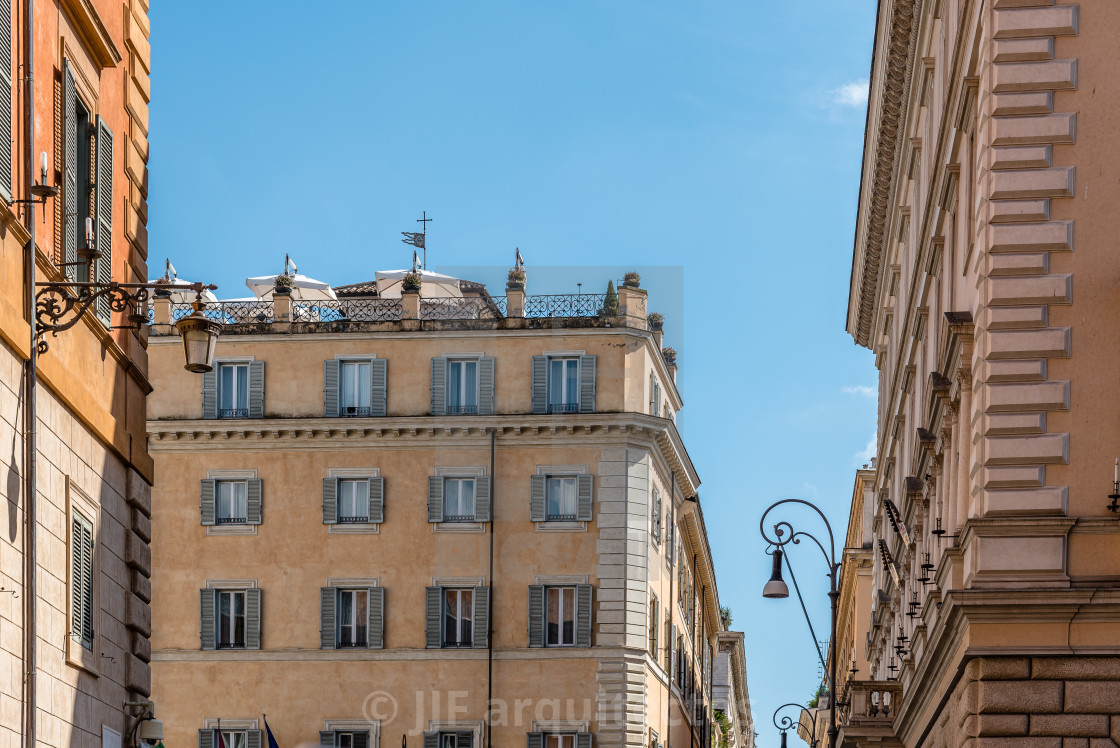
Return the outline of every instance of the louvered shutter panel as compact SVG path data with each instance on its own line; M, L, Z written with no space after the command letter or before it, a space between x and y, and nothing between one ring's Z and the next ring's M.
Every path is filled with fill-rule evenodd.
M214 729L200 729L198 732L198 748L215 748Z
M335 731L319 731L319 745L325 748L334 748L335 742Z
M369 504L368 515L370 523L380 523L384 521L384 479L380 477L371 477L369 480Z
M546 506L547 498L546 494L547 488L547 476L543 475L533 475L531 478L530 507L531 521L536 522L543 522L547 520L547 510Z
M591 647L592 607L592 585L588 584L576 585L576 632L575 647Z
M479 386L478 411L479 415L494 415L495 387L495 359L491 357L483 357L478 359L478 382Z
M423 732L423 748L439 748L439 732Z
M490 476L478 476L475 480L475 517L477 522L487 522L491 521L491 480Z
M369 748L369 731L361 731L352 733L353 748Z
M13 61L12 48L12 8L9 0L0 3L0 193L6 200L11 201L13 185L13 144L13 97L12 72Z
M587 732L581 732L576 734L576 748L592 748L592 734Z
M457 731L457 748L473 748L474 736L473 731Z
M426 587L425 635L427 648L441 648L440 632L441 602L442 589L438 587Z
M323 524L332 524L337 523L337 502L338 478L325 478L323 481L323 500L322 504L323 512Z
M261 479L249 479L247 482L247 524L262 524L262 483Z
M526 748L544 748L544 734L539 732L528 732L527 737Z
M429 476L428 501L428 522L443 522L443 478L440 476Z
M387 415L387 359L372 359L370 363L371 369L371 383L370 416L381 417Z
M258 587L245 590L246 610L245 648L259 650L261 646L261 591Z
M577 476L577 495L578 499L577 512L577 520L582 521L591 521L592 517L593 491L594 476L586 474Z
M385 591L383 587L373 587L368 590L369 609L368 613L369 629L369 648L384 648L384 609Z
M202 376L202 419L216 419L218 416L218 374L219 366L215 365L209 372L205 372Z
M81 549L82 543L82 524L80 519L75 516L72 523L71 536L71 614L70 635L74 638L80 635L81 630L84 595L84 577L82 571Z
M324 417L339 417L339 362L336 360L326 360L324 363Z
M336 649L336 619L337 589L333 587L323 587L321 591L321 614L320 618L321 628L321 649L327 650Z
M447 406L446 397L446 381L447 367L445 358L432 358L431 363L431 384L430 388L431 410L431 415L445 415Z
M675 682L677 675L677 627L673 623L670 627L670 639L668 643L669 651L669 657L670 683Z
M655 663L657 660L658 652L660 620L659 611L659 604L657 598L651 598L651 607L650 618L651 622L650 641L650 655Z
M100 283L110 283L112 278L113 190L113 134L102 118L97 117L96 153L95 202L96 249L99 255L95 262L95 271L96 281ZM96 316L108 327L111 323L111 312L108 296L101 296L96 301Z
M64 63L64 84L63 105L64 135L63 196L64 200L63 259L65 263L73 263L77 261L77 251L79 244L78 210L79 198L77 191L78 147L78 125L76 113L77 99L75 77L70 63L67 59ZM66 276L72 279L79 279L78 268L74 265L69 265L64 269Z
M532 371L531 398L533 414L547 414L547 378L548 356L532 356Z
M93 554L93 546L92 525L87 521L82 522L81 548L82 580L83 593L82 606L82 626L81 631L82 643L87 649L92 649L94 631L93 594L93 587L94 583L92 558Z
M265 361L251 361L248 366L248 418L263 418L264 390L264 377Z
M217 481L210 479L201 480L201 523L203 526L216 524L216 514L215 503L216 485Z
M530 647L541 647L545 646L544 627L545 586L541 585L529 585L529 612L528 634Z
M659 490L655 487L653 490L652 501L652 535L654 540L659 543L661 540L662 518L661 507L661 502Z
M472 647L477 648L487 648L488 644L489 620L489 588L485 586L474 587L473 598L473 638Z
M251 729L246 731L247 735L247 748L261 748L262 740L262 730Z
M215 610L216 606L216 591L211 589L201 589L200 594L200 630L201 650L212 650L216 648Z
M580 394L579 413L595 413L596 405L596 356L592 355L580 356L579 389Z

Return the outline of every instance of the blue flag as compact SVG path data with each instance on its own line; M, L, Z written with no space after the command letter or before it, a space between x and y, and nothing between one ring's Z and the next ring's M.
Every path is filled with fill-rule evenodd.
M268 727L267 719L264 720L267 736L268 748L279 748L278 744L269 726Z

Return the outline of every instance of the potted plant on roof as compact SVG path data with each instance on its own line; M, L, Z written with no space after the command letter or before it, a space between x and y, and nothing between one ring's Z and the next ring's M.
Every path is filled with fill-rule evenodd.
M650 331L659 332L663 330L663 317L662 313L652 312L647 315L648 327Z
M507 290L524 290L526 285L526 273L524 269L516 268L511 268L508 273L506 286Z
M635 289L640 288L640 283L641 277L639 273L631 271L624 274L622 286Z
M280 274L275 277L274 292L276 296L290 296L294 285L294 280L289 274Z
M677 353L673 347L663 347L662 352L663 358L666 364L672 366L676 366L676 361Z
M170 286L173 282L171 278L166 275L153 282L156 287L153 295L157 298L171 298L171 291L165 286Z
M603 316L618 316L618 296L614 286L613 281L608 281L608 285L604 301L604 305L600 313Z
M422 278L419 272L415 271L411 271L403 276L402 281L402 292L407 293L419 293L421 288Z

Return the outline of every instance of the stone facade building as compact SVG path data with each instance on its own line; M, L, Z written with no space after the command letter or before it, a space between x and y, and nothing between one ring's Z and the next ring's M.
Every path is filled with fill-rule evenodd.
M1052 747L1120 744L1120 712L1113 697L1120 682L1120 523L1109 509L1120 407L1112 374L1120 360L1114 241L1120 222L1114 209L1120 160L1113 135L1120 108L1120 85L1114 51L1120 17L1116 3L1042 0L883 0L879 3L847 325L855 341L873 351L879 374L878 438L872 525L875 563L867 629L853 631L851 645L864 649L871 670L851 681L840 739L851 745Z
M216 353L217 369L200 383L182 370L179 340L169 322L186 311L166 299L156 301L150 350L155 390L149 412L149 443L161 479L154 488L153 659L155 690L170 743L213 748L219 729L226 748L258 748L266 721L282 745L318 741L333 748L369 748L401 742L448 748L489 745L540 748L701 745L713 735L712 666L722 640L716 580L697 492L699 480L674 422L682 401L676 387L674 358L662 354L660 326L647 321L645 290L623 286L615 300L603 295L527 296L519 284L494 298L479 284L426 273L419 293L407 292L379 279L335 289L337 300L314 301L269 293L257 301L211 303L208 313L226 323ZM740 730L750 721L741 648L735 658L731 699Z
M146 449L145 399L151 388L147 378L146 330L128 329L129 317L99 303L72 328L46 339L32 376L31 295L27 287L33 261L36 281L142 282L146 277L146 215L150 49L147 1L69 0L4 1L0 5L0 132L0 209L0 485L5 507L0 544L0 746L118 748L129 740L131 721L125 703L149 696L150 496L154 465ZM32 184L61 187L59 194L29 206ZM91 265L71 265L88 246L99 253Z

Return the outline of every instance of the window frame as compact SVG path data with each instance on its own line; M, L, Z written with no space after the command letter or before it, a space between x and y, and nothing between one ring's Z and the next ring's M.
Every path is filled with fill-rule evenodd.
M214 520L215 526L227 526L248 525L248 478L216 478L215 482L214 497ZM231 487L240 486L242 490L241 500L243 504L244 515L232 515L224 518L221 516L222 498L222 490L226 485ZM230 496L231 507L236 497Z
M576 646L578 621L577 616L577 585L546 585L545 589L543 618L544 634L544 648L564 648ZM560 614L560 619L557 623L557 643L551 642L551 622L550 617L552 592L558 593ZM564 621L565 603L566 596L570 603L570 621ZM564 642L564 623L570 623L570 642Z
M223 361L217 363L217 381L218 419L241 419L248 418L249 411L250 389L249 383L250 373L250 361ZM223 373L227 370L233 370L234 374L232 378L232 392L231 400L236 404L233 408L222 408L222 402L227 389L223 383ZM238 369L244 371L244 389L242 390L238 380L240 373ZM237 400L243 395L244 399L244 407L236 407Z
M226 650L247 649L247 632L248 628L247 605L247 590L243 588L215 588L214 622L215 628L215 650ZM235 641L223 642L224 635L222 621L222 601L224 596L229 596L230 604L230 637L235 640L236 636L237 615L233 610L234 595L240 595L242 629L241 633L242 639L239 644Z
M543 748L576 748L576 744L578 732L574 731L544 731L542 734L542 744ZM550 744L550 739L555 739L555 744Z
M440 588L440 641L442 649L468 649L473 647L473 638L475 594L475 587L446 586ZM450 617L448 608L449 602L448 598L451 593L455 595L457 634L456 640L448 639L447 624ZM469 603L465 605L469 617L464 619L464 596L469 596ZM470 621L466 627L466 641L463 640L464 626L464 620Z
M545 383L545 408L547 414L568 413L580 413L580 395L581 363L579 355L548 355L547 360ZM558 362L566 365L562 368L566 370L568 364L573 364L575 388L574 402L567 402L567 389L563 385L567 378L562 373L560 388L562 398L559 403L554 403L552 397L554 385L553 364Z
M343 417L369 417L372 412L372 361L367 358L358 359L340 358L338 362L338 416ZM347 394L344 386L345 372L348 367L353 367L357 369L351 393ZM365 388L364 396L367 402L363 407L360 403L362 398L361 375L362 366L366 371L367 386ZM350 406L346 405L346 399L351 396L357 396L359 404ZM354 412L347 412L348 409Z
M370 632L371 622L369 616L370 592L368 587L336 587L335 592L335 649L361 649L370 647ZM351 622L344 623L341 616L343 595L352 595L351 610ZM363 607L365 611L365 633L364 642L359 642L356 633L359 629L358 621ZM345 625L351 627L354 641L350 643L343 643L343 629ZM359 602L364 596L364 605L360 606Z
M442 522L451 523L470 523L477 522L477 476L456 475L458 476L442 476L443 484L443 513ZM471 488L470 497L471 513L454 514L448 512L450 502L449 485L455 485L459 487L454 497L462 510L463 498L463 487L469 480Z
M445 384L445 407L444 411L446 415L478 415L481 397L480 378L480 357L474 357L446 357ZM474 375L473 400L473 405L462 403L467 390L466 384L467 376L467 365L472 365L474 369ZM457 364L461 366L460 374L456 379L453 387L452 367ZM453 389L458 395L461 404L452 406L451 402Z
M579 510L579 474L571 473L545 473L545 522L578 522ZM572 491L571 498L573 511L569 513L559 513L553 514L551 510L553 481L570 482Z
M346 525L369 524L370 516L369 508L370 498L370 477L351 477L341 476L334 479L337 483L336 494L336 523ZM359 497L356 495L351 498L355 505L355 513L351 515L343 515L343 503L344 485L364 485L364 511L359 511Z

